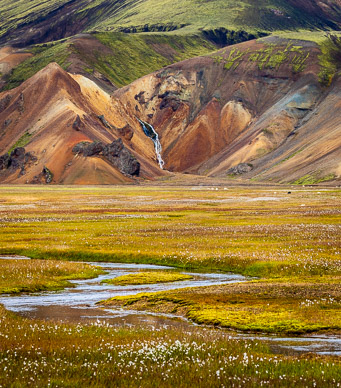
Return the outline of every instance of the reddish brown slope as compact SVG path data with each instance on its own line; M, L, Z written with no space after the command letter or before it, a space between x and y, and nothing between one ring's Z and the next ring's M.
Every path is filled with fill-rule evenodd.
M254 41L227 48L207 57L201 57L178 63L137 81L127 87L114 92L114 99L124 102L129 114L134 114L151 123L160 135L166 168L172 171L197 173L218 176L231 175L230 169L242 163L252 164L254 169L247 177L257 177L287 182L294 181L307 174L313 174L317 180L326 176L339 176L341 163L341 139L336 108L339 90L339 82L329 89L323 88L318 80L320 51L315 43L295 42L271 38L262 43ZM299 155L303 148L308 150Z
M92 158L75 155L72 150L77 143L84 141L98 141L108 144L120 137L118 129L128 125L116 113L112 106L110 96L101 90L91 81L79 76L72 76L64 71L56 64L51 64L13 91L0 94L0 146L1 154L26 140L25 150L33 155L36 160L25 167L23 171L11 168L0 171L0 178L3 183L30 183L36 181L45 166L53 173L53 183L102 184L129 182L132 178L123 174L114 166L98 156ZM161 175L153 160L153 148L151 144L139 146L150 151L143 154L137 145L133 151L134 144L138 145L142 143L141 139L149 141L144 135L136 119L131 118L131 122L137 127L137 133L133 142L124 138L125 146L142 161L141 177L150 177ZM113 126L108 129L97 116L103 116ZM74 125L78 115L80 119L78 127Z

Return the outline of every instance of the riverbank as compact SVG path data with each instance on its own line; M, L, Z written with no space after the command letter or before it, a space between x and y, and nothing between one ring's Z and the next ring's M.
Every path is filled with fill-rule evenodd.
M9 382L13 386L55 387L68 385L74 387L94 386L99 387L113 386L118 387L194 387L218 387L227 386L250 387L270 386L283 387L295 386L300 387L312 386L337 387L341 379L340 357L324 356L286 356L273 354L268 346L257 340L236 339L225 333L201 328L190 332L169 327L156 330L129 328L117 328L98 322L89 325L79 324L75 325L34 321L20 318L6 311L0 305L0 386L7 387Z
M69 280L87 279L94 278L103 273L103 270L87 264L79 263L64 262L53 260L35 260L17 259L8 257L6 258L0 257L0 294L36 293L42 291L54 291L74 286Z

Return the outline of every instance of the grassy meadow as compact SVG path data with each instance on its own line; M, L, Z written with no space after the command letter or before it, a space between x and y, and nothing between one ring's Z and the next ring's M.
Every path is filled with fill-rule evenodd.
M72 284L67 280L73 280L91 278L95 278L103 271L87 264L64 262L53 260L48 261L42 260L20 260L2 259L0 262L0 294L17 294L23 292L33 292L57 290L67 287L72 287Z
M293 386L302 387L340 387L341 365L338 357L284 356L273 354L268 347L257 341L238 340L221 331L198 329L188 332L182 330L166 329L153 330L110 327L104 323L99 322L87 325L76 325L26 320L7 312L0 305L0 387L109 387L209 387L258 387L262 386L285 387Z
M340 274L341 228L340 224L341 190L337 188L215 186L173 187L161 182L160 186L74 187L0 186L0 255L17 254L45 260L47 268L59 265L68 271L68 260L92 261L135 262L176 266L183 269L240 273L251 277L248 282L117 298L104 303L110 305L182 315L195 322L243 331L288 334L317 333L340 334L341 303ZM341 380L341 361L337 356L295 355L286 356L273 353L269 347L261 342L237 339L222 330L195 328L189 332L177 329L114 328L102 323L76 325L26 320L0 308L0 387L17 386L110 386L149 387L193 386L204 387L314 386L337 387ZM18 272L27 273L25 268L13 268L12 287L17 286ZM0 283L6 270L4 266L0 268Z

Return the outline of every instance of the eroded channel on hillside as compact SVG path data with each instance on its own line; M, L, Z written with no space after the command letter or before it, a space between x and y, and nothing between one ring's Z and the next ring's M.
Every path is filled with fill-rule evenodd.
M218 285L246 281L245 277L235 274L213 273L204 273L180 272L185 274L194 275L193 279L179 282L129 286L121 286L105 284L101 281L123 275L136 273L142 270L164 270L177 271L173 267L139 264L109 263L90 263L104 268L106 273L94 279L71 281L76 287L56 292L42 292L34 294L27 294L16 296L1 296L0 301L7 309L27 318L68 322L88 322L100 320L115 326L131 326L157 328L172 327L188 331L194 330L199 326L182 317L172 314L144 312L134 310L114 309L104 309L97 306L97 302L116 296L133 295L143 292L154 292L179 289L183 288ZM267 342L274 351L280 353L292 353L311 352L319 354L341 355L341 336L326 336L320 335L305 337L285 337L239 333L231 332L231 336L243 339L253 339Z

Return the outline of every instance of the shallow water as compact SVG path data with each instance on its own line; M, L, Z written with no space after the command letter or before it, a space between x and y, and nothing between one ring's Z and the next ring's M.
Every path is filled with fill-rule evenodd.
M65 322L88 322L102 320L114 326L148 326L152 328L173 327L189 331L198 326L179 316L119 309L103 309L96 305L97 302L116 296L129 295L134 295L141 292L154 292L192 287L217 285L243 281L247 280L242 275L218 273L204 273L180 272L195 276L193 280L159 284L131 286L120 286L101 283L102 280L109 279L126 274L135 273L141 270L176 270L170 267L140 264L106 263L90 263L103 268L108 272L94 279L71 281L76 287L56 292L45 292L15 296L1 296L0 301L7 309L25 317L33 319L55 320ZM243 339L253 339L267 342L275 353L294 354L305 352L321 354L341 355L341 336L325 336L321 335L305 337L284 337L238 333L231 332L231 336ZM17 259L27 259L22 256Z

